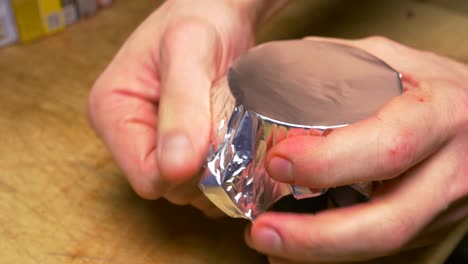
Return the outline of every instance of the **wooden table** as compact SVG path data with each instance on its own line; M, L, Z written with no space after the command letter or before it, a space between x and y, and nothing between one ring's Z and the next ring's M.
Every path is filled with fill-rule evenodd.
M24 46L15 46L0 50L0 209L0 263L265 263L265 258L248 249L243 242L244 221L232 219L208 220L195 210L188 207L176 207L164 201L145 201L135 195L103 146L88 126L85 114L87 96L91 85L132 30L156 7L159 2L140 0L129 1L117 0L111 9L100 12L98 16L86 19L58 34ZM386 35L406 44L435 51L463 60L468 61L468 5L455 1L378 1L317 1L297 1L259 32L259 41L313 34L347 37L358 37L373 34ZM429 249L406 253L400 260L409 260L413 263L438 263L445 258L468 228L468 222L460 226L442 243ZM297 13L310 12L310 20L296 27ZM298 6L305 3L315 7L312 12ZM377 263L391 263L395 261L387 259Z

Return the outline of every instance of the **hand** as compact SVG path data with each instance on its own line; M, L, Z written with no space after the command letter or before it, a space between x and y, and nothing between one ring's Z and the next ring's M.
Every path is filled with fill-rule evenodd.
M135 191L144 198L155 199L162 196L173 203L181 205L190 204L213 216L220 213L201 193L197 187L198 179L197 175L205 158L208 148L211 125L210 96L214 84L224 76L227 68L233 59L251 46L253 39L253 29L270 8L278 8L278 4L267 5L265 1L226 1L212 0L198 1L175 0L167 1L142 23L126 42L110 64L94 85L89 100L89 118L97 133L103 140L124 172Z
M254 248L270 256L273 263L356 261L387 255L409 248L423 246L435 241L457 222L468 216L468 66L428 52L418 51L379 37L365 39L352 41L333 39L323 39L360 48L382 59L404 75L404 93L387 104L373 116L322 136L299 136L285 139L268 152L266 165L270 176L279 181L314 188L327 188L365 181L385 181L374 194L370 202L343 208L332 209L313 215L266 213L258 218L247 233L247 243Z

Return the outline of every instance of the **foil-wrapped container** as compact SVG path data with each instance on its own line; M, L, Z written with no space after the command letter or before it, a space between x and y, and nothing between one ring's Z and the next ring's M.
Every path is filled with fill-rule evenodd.
M218 207L229 216L252 220L270 208L273 204L284 196L291 195L298 199L319 196L328 190L312 189L307 186L295 186L275 181L270 177L265 169L265 154L276 144L285 138L300 135L321 136L327 130L340 128L369 116L390 99L400 94L402 90L401 75L381 60L361 50L347 46L323 41L308 40L274 42L257 47L242 56L231 66L228 76L229 89L217 89L212 100L214 121L212 143L207 159L204 175L199 185L204 194ZM353 204L349 190L353 190L360 197L370 197L372 193L372 183L357 183L346 189L348 193L341 191L330 192L331 198L339 204Z

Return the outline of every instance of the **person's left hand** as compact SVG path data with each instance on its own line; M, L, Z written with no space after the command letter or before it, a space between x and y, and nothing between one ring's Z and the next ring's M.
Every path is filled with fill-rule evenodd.
M444 235L448 229L468 216L468 66L434 54L415 50L380 37L366 39L351 41L332 39L324 39L358 47L380 58L403 74L404 86L403 94L392 100L371 117L320 136L299 136L286 139L277 145L268 153L266 166L270 176L279 181L314 188L328 188L366 181L384 181L368 203L324 211L314 215L304 215L266 212L256 220L246 235L247 243L255 249L268 255L272 263L358 261L391 254L405 249L427 245Z

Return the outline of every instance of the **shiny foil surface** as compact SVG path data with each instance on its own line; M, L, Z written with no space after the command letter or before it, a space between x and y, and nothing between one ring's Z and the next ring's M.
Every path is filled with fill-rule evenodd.
M378 58L354 48L328 43L298 40L298 41L275 42L256 48L237 60L231 68L228 78L229 86L225 80L218 89L213 89L211 104L214 124L211 141L211 148L207 157L204 174L199 185L205 196L229 216L248 219L252 221L284 196L292 195L297 199L319 196L328 190L312 190L306 187L294 186L277 182L270 177L264 167L267 152L276 144L285 138L298 135L306 135L321 136L325 130L347 126L339 120L357 121L372 114L387 101L401 93L401 75ZM280 48L282 45L289 45L306 50L322 48L329 52L313 56L322 56L320 63L333 66L332 70L341 71L343 78L331 81L329 72L324 71L320 74L301 65L312 59L301 55L281 53L281 60L288 59L288 64L280 64L271 56L262 55L271 48ZM327 195L336 206L347 206L357 202L365 201L371 196L374 183L358 183L351 185L329 189ZM370 98L369 107L365 110L358 104L337 104L336 100L328 100L326 92L336 92L339 85L352 95L356 91L365 91ZM282 73L290 66L296 66L292 80L252 66L256 62L268 67L272 65ZM317 92L323 90L326 100L318 104L312 104L315 94L310 92L310 87L317 83ZM366 71L348 71L349 65L361 65ZM266 84L275 85L281 81L280 89L269 90ZM312 82L306 84L304 76L312 76ZM374 96L375 91L384 92L385 96ZM341 59L344 64L333 64L335 59ZM354 116L349 115L351 109L360 115ZM324 112L328 117L316 115ZM299 120L303 120L305 124L298 124Z
M309 134L341 126L325 127L302 126L280 122L263 116L253 111L247 109L242 105L236 105L228 122L220 121L218 129L219 141L213 144L208 157L204 176L200 183L200 188L209 199L224 212L231 217L242 218L253 220L259 215L267 210L274 203L284 196L292 194L298 199L314 197L322 194L327 190L311 190L307 188L277 182L270 177L264 167L266 154L269 149L278 142L289 136ZM370 195L371 188L369 184L361 183L352 186L366 196Z

